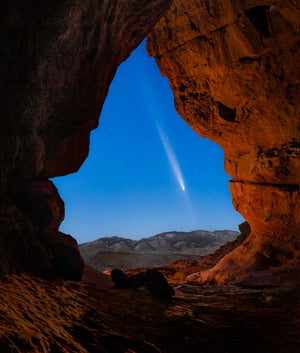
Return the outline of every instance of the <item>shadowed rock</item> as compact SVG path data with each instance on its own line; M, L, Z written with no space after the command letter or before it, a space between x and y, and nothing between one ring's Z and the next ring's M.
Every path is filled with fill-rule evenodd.
M46 179L76 172L88 155L90 131L98 126L99 116L111 82L118 67L143 40L173 0L103 0L99 1L91 0L80 1L74 0L46 1L30 0L26 1L1 1L0 8L0 210L0 274L11 273L27 273L48 278L57 276L78 281L82 277L83 265L76 241L69 236L58 233L58 228L64 217L64 205L54 185Z
M126 289L130 288L137 289L142 287L146 287L150 292L152 296L158 299L171 299L175 294L174 290L168 283L166 279L163 274L156 270L149 270L137 274L132 276L129 276L119 269L114 269L111 273L111 278L115 284L115 288L122 289Z
M111 271L111 277L115 285L115 288L120 289L127 289L132 287L132 279L121 270L119 269L115 269Z

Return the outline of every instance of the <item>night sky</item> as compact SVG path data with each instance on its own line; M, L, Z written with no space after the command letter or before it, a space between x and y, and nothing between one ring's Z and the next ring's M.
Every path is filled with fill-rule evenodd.
M226 229L238 230L237 226L244 220L233 208L228 186L229 177L224 171L224 159L223 150L216 144L197 135L177 114L174 107L174 98L167 79L161 76L153 58L148 58L144 41L125 63L120 66L112 84L101 114L99 128L91 133L91 140L89 156L79 171L71 175L53 179L65 203L66 216L60 230L75 237L79 243L90 241L105 236L119 236L137 239L168 231L187 231L199 229L209 230Z

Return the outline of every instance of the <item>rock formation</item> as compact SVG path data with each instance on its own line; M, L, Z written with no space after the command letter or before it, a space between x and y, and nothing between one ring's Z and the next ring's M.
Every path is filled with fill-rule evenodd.
M224 257L214 269L192 276L193 282L197 279L198 283L225 282L242 279L257 271L280 271L298 269L300 256L300 202L299 198L300 170L300 93L299 26L300 10L299 1L271 0L194 0L188 1L176 0L150 34L147 45L148 55L154 55L162 74L168 78L175 97L175 106L182 118L200 135L208 138L219 144L225 151L225 170L233 179L229 184L234 206L250 224L252 232L247 241L230 254Z
M131 289L138 290L136 289L146 288L151 294L155 299L170 300L175 294L173 288L168 284L167 280L161 272L155 269L149 269L130 276L125 273L119 269L113 269L110 274L111 278L114 283L114 289Z
M252 231L246 242L227 256L213 269L196 276L199 282L225 282L242 279L255 271L290 271L299 265L300 231L299 181L300 177L299 58L299 28L300 8L298 0L175 0L169 11L161 17L173 0L88 0L83 2L77 0L45 1L31 0L25 1L1 2L0 71L1 122L0 131L0 273L25 272L42 276L59 276L70 279L80 279L83 266L76 243L71 237L57 232L64 213L63 203L49 178L76 172L88 154L90 131L97 127L99 115L111 81L118 66L143 39L161 18L149 37L148 52L155 57L162 74L168 77L174 94L177 111L196 132L211 139L223 147L225 154L225 169L232 178L230 185L234 206L250 224Z
M170 4L172 0L92 0L82 1L74 0L46 1L31 0L27 1L2 1L0 7L1 19L0 54L0 114L1 118L0 133L0 274L26 272L41 276L58 276L69 279L81 279L83 265L75 239L58 232L58 227L64 216L64 204L53 185L47 178L69 174L77 171L88 154L90 131L97 127L101 108L118 65L125 60L146 36Z

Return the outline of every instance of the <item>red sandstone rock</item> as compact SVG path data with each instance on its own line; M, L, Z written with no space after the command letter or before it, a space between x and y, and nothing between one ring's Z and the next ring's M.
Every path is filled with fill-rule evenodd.
M149 55L154 55L162 74L168 77L174 95L177 111L198 134L211 139L223 147L225 155L225 170L232 178L230 189L235 207L251 225L252 233L248 241L223 259L214 269L193 276L193 282L225 282L242 279L254 270L270 270L275 267L296 267L300 257L300 216L299 195L300 173L300 114L299 97L300 93L299 26L300 9L295 1L242 1L224 0L212 1L196 0L190 1L176 0L170 9L150 34L147 45Z
M110 0L96 1L63 0L59 1L33 1L1 2L0 9L1 22L0 55L0 196L0 273L28 272L32 274L49 277L58 275L67 279L81 279L83 264L76 243L71 237L58 232L58 228L64 216L64 206L54 186L45 179L76 172L88 155L90 131L97 127L102 106L117 68L143 40L173 0L130 0L114 1Z
M197 283L211 281L225 282L243 279L255 270L282 271L286 268L292 270L299 264L300 232L299 207L300 152L299 75L299 6L296 1L274 0L175 0L170 10L161 20L149 37L148 52L155 57L162 73L168 77L174 94L177 111L196 132L217 142L225 151L225 169L234 180L230 187L235 206L251 225L252 232L248 241L222 260L214 269L196 276ZM54 2L47 0L42 2L32 1L30 6L25 2L2 2L0 6L2 34L0 38L1 57L0 74L0 117L0 197L0 243L1 247L0 273L25 272L47 276L56 274L61 265L66 266L65 278L81 277L82 263L76 246L69 237L58 233L58 226L63 216L63 205L56 192L45 179L74 172L79 169L88 153L90 131L98 125L98 118L111 81L118 66L142 40L153 27L172 1L171 0L93 1L78 2L74 0ZM71 268L75 265L76 271L72 273Z
M108 288L113 287L113 283L109 274L107 274L103 273L92 267L87 265L85 265L83 271L82 282L87 284L91 284L101 288Z

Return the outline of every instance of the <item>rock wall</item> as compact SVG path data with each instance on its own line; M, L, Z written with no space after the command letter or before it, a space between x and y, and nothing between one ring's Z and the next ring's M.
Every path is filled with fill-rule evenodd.
M81 278L83 265L75 239L58 232L58 228L64 216L64 205L55 188L48 178L69 174L77 171L88 155L90 131L97 127L101 109L109 87L117 68L141 42L157 22L172 0L46 0L12 1L0 1L0 51L0 247L0 274L25 272L46 277L58 275L72 280Z
M229 185L235 209L249 222L252 231L247 241L232 253L228 255L212 270L194 275L191 280L201 282L224 282L240 280L265 270L277 272L298 270L300 255L300 200L299 195L300 173L300 73L299 46L300 6L299 1L271 0L175 0L170 9L155 27L148 39L147 48L149 55L154 55L162 74L168 78L175 97L175 105L179 114L199 135L209 138L217 143L225 150L225 170L233 179Z

